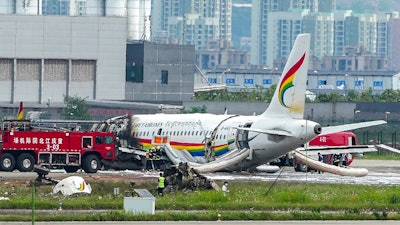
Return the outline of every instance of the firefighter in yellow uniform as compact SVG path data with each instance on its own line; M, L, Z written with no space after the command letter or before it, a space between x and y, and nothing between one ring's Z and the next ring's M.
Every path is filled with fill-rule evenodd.
M158 189L158 194L159 196L163 196L163 191L165 187L165 176L164 178L163 173L160 173L160 177L158 179L158 186L157 191Z

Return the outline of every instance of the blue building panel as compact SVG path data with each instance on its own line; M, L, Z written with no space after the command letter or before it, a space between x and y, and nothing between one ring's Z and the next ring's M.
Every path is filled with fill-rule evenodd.
M235 79L233 78L227 78L226 80L226 84L235 84Z
M215 78L208 78L208 82L212 84L216 84L217 83L217 79Z
M355 85L356 87L363 86L364 82L363 80L357 80L356 82L355 80Z
M318 80L318 85L326 85L327 83L327 81L325 80Z
M251 79L248 78L246 79L244 79L244 84L252 84L250 85L254 84L254 79L250 78Z
M339 80L337 81L336 82L336 86L339 86L337 87L344 85L345 87L346 83L344 80Z
M263 79L263 84L266 85L271 85L272 83L272 79Z

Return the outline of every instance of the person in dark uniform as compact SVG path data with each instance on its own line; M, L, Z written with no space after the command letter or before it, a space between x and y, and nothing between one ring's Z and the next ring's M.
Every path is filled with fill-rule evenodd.
M340 161L341 157L339 154L334 154L333 157L333 165L338 166L339 166Z

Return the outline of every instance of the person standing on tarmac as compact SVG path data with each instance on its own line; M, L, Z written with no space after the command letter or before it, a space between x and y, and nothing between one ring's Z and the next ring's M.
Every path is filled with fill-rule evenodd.
M150 158L150 153L148 149L147 148L145 157L146 159L146 164L145 168L146 166L145 170L148 171L151 166L150 163L151 165Z
M322 163L323 163L323 157L319 151L318 153L318 161ZM318 170L319 175L321 172L324 173L322 171Z
M228 182L224 182L223 186L222 187L223 195L226 196L229 191L228 188Z
M340 161L341 157L342 156L338 154L334 154L333 157L333 165L338 166L339 166Z
M342 165L344 167L346 167L348 163L347 156L346 152L345 154L344 152L341 157Z
M163 191L165 187L165 176L164 178L163 173L160 173L160 177L158 179L158 188L157 186L158 194L159 196L163 196Z

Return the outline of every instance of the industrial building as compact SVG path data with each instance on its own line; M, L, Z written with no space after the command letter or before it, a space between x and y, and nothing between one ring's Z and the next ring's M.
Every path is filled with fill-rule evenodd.
M0 15L0 29L2 34L0 38L0 83L2 90L0 97L0 102L9 103L17 103L21 101L32 102L40 104L47 103L49 98L53 102L63 102L65 96L77 96L90 99L116 99L123 100L125 96L125 75L126 27L126 17L88 17L20 15L14 14L12 15Z
M400 72L387 71L373 72L368 72L364 71L360 72L345 73L334 71L324 71L310 70L308 77L308 90L316 94L336 92L344 96L348 90L354 90L361 93L363 91L371 89L373 94L380 94L387 89L400 90ZM262 89L269 88L273 85L278 83L283 69L275 68L269 69L241 70L240 69L220 70L209 71L206 75L209 83L213 85L223 85L230 91L242 91L246 90L251 91L255 90L262 91Z
M192 101L194 84L194 71L195 50L193 45L181 45L159 44L147 42L130 42L127 44L126 57L126 84L125 89L126 91L125 100L132 101L157 102L173 102L181 104L184 101Z

